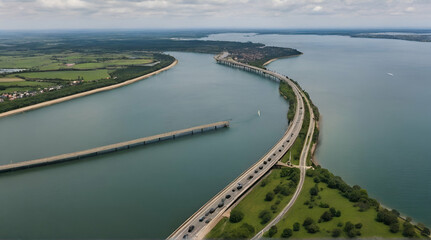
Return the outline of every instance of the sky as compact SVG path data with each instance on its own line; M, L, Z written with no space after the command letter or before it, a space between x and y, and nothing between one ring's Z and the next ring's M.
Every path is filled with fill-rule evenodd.
M187 28L386 28L431 28L431 0L0 0L0 30L56 29L164 29Z

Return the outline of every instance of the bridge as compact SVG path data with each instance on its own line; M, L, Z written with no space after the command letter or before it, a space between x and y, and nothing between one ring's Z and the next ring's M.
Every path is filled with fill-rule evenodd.
M221 218L224 212L231 206L253 186L258 181L281 159L294 143L301 129L304 118L304 103L301 90L287 77L281 74L249 65L237 62L226 57L230 54L222 53L214 57L217 63L227 65L258 74L276 81L283 81L289 84L295 93L297 105L294 119L289 124L288 128L281 139L275 144L273 148L258 161L240 175L212 198L175 230L167 239L191 238L192 239L203 239L208 232L214 227ZM301 177L305 176L305 167L301 167ZM305 160L301 162L305 165Z
M124 150L161 141L173 139L184 136L197 134L222 128L229 127L229 121L223 121L219 122L203 125L193 127L181 130L174 131L156 135L137 139L129 141L118 143L77 152L59 155L56 156L27 161L9 164L0 166L0 173L14 171L43 166L58 163L86 158Z

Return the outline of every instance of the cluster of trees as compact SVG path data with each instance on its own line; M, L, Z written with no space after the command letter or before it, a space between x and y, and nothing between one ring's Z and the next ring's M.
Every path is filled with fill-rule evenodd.
M278 195L280 199L283 196L287 196L291 194L299 181L300 178L299 173L299 169L293 168L283 168L280 173L280 177L283 178L290 180L290 182L288 183L281 183L277 185L274 189L266 194L264 200L269 202L273 200ZM276 212L281 201L277 200L271 207L272 212L274 213ZM262 187L266 186L267 182L268 184L268 179L264 179L261 184Z
M335 217L340 217L341 215L341 211L335 209L335 208L332 207L328 210L330 211L325 211L321 216L319 220L319 222L326 222L330 221Z
M237 223L241 221L244 217L244 213L238 210L234 210L236 209L232 210L230 216L229 221L232 223Z
M361 188L360 186L356 185L352 187L345 183L339 176L335 176L326 169L324 169L319 166L313 171L307 171L307 176L312 177L316 183L323 182L327 184L329 188L336 189L340 190L343 196L350 200L349 201L357 203L356 206L358 206L360 211L365 211L371 207L379 209L380 204L375 199L369 198L366 190Z
M242 223L241 226L235 229L231 229L233 230L223 232L220 238L225 239L246 239L251 237L254 235L255 231L254 227L251 225L246 223Z
M280 93L285 97L289 104L289 109L287 115L288 120L290 123L293 119L295 114L296 104L296 97L290 85L284 82L280 82L279 89Z
M308 217L304 220L304 221L302 225L307 231L309 233L315 233L320 231L320 229L319 227L312 218Z

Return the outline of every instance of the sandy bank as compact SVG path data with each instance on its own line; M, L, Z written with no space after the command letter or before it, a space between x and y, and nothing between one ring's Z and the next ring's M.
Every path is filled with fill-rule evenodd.
M0 114L0 118L28 111L40 108L59 103L77 98L101 92L110 90L131 84L141 80L145 79L169 69L176 65L179 62L176 59L173 63L168 66L158 70L142 76L128 80L124 82L92 90L72 95L52 100L36 104L21 108L5 112Z
M283 57L275 58L271 59L263 64L263 66L265 66L276 60L281 59L287 58L294 57L302 55L302 53L300 54L287 56Z

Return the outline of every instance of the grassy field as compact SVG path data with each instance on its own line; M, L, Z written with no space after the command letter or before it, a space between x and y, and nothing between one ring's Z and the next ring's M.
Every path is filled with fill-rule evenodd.
M259 215L262 211L266 210L270 212L272 216L271 219L277 215L290 200L296 186L293 182L285 177L280 177L281 169L275 169L262 181L266 183L264 186L260 183L253 188L252 191L232 210L237 210L244 213L244 218L239 223L232 223L226 218L222 219L216 226L207 236L207 238L223 238L226 234L237 230L242 224L246 223L254 227L256 233L262 229L267 224L262 224ZM281 185L288 184L292 184L291 193L287 196L285 196L280 193L276 194L272 201L265 201L266 195L281 184ZM270 208L275 205L277 207Z
M301 224L300 231L294 231L292 238L331 238L331 231L336 228L342 229L345 223L348 221L352 222L353 224L362 223L362 228L360 229L361 237L403 238L401 231L395 234L389 231L389 226L380 223L375 220L377 212L373 207L361 213L358 208L354 206L354 204L340 194L339 190L328 188L325 183L319 183L318 186L320 190L318 195L319 197L315 199L316 205L312 208L304 204L310 200L310 190L315 184L311 177L306 177L303 189L297 200L291 209L277 225L278 232L272 237L280 239L283 229L288 228L292 229L293 224L297 222ZM329 204L329 206L341 211L341 217L334 217L331 221L318 223L320 216L329 209L319 207L320 202ZM304 221L307 217L311 217L316 222L320 229L320 231L314 234L308 233L302 225ZM348 237L344 231L340 237L344 238ZM336 226L341 223L342 227ZM401 221L399 225L403 225Z
M23 81L23 79L17 78L0 78L0 83L4 83L17 82Z
M0 82L0 87L7 87L4 90L0 88L0 94L3 93L10 93L15 91L19 91L24 92L22 91L36 90L39 88L49 87L55 85L55 84L48 82L40 82L28 81L24 81L20 80L22 81L10 82Z
M108 70L104 69L99 69L99 70L77 71L60 71L38 72L16 73L7 76L10 77L19 77L17 76L23 77L27 79L52 79L73 80L77 80L78 76L83 77L85 81L90 81L95 80L106 79L110 77L108 73Z

